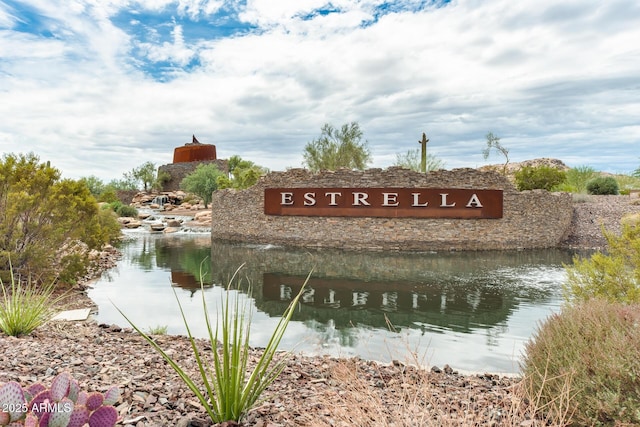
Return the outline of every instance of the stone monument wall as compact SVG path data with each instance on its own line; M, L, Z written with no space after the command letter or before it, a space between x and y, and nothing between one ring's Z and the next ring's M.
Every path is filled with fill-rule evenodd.
M329 247L353 250L432 251L467 250L505 250L556 247L568 232L573 211L571 194L565 193L552 193L542 190L518 192L508 179L496 172L465 168L448 171L444 170L423 174L396 167L385 169L371 169L364 171L339 170L314 173L304 169L294 169L284 172L273 172L261 178L255 186L241 191L228 189L214 192L212 202L212 239L305 247ZM503 189L503 218L497 219L405 218L272 216L264 214L264 188L315 188L319 187L367 188L374 187L492 189Z

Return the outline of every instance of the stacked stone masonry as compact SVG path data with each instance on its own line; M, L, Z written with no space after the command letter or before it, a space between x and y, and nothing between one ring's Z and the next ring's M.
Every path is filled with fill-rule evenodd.
M212 239L221 240L303 247L327 247L354 250L415 251L482 250L506 250L557 247L568 232L573 212L571 195L567 193L552 193L541 190L518 192L508 179L496 172L465 168L448 171L444 170L424 174L397 167L386 169L371 169L364 171L339 170L314 173L304 169L292 169L285 172L273 172L265 176L254 186L246 190L225 190L214 192L212 202ZM365 187L496 189L503 190L503 219L402 218L270 216L264 214L264 188L307 188L328 187L361 188Z

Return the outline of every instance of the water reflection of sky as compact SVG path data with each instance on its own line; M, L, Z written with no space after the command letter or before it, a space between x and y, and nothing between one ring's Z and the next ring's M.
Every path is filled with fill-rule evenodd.
M565 276L562 264L570 261L571 255L554 250L526 253L436 254L355 254L324 251L308 254L271 247L211 244L207 236L197 235L172 236L136 234L134 239L122 248L124 256L116 268L105 274L88 293L99 306L98 321L126 326L126 322L116 310L114 303L137 325L143 329L166 325L169 334L187 334L173 291L181 303L192 333L200 337L207 336L202 307L202 293L197 287L197 277L204 258L212 258L204 296L213 320L225 291L219 284L226 281L241 263L248 264L242 271L243 283L253 283L253 298L240 291L239 297L248 303L253 316L251 345L264 347L291 297L296 293L310 268L306 263L311 256L316 271L302 303L280 346L310 355L321 354L389 361L395 359L441 366L445 364L464 371L517 372L519 359L524 345L539 322L559 307L561 284Z

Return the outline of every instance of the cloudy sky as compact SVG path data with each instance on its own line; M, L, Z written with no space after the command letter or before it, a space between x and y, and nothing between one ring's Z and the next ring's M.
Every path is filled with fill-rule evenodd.
M610 172L630 172L640 165L640 2L633 0L420 0L25 0L0 0L0 149L4 154L33 152L71 178L94 175L107 181L149 160L158 165L171 163L174 148L191 141L192 133L203 143L215 144L221 159L236 154L276 171L301 166L304 145L319 136L324 122L338 126L353 121L359 122L373 155L373 167L392 166L398 153L417 148L423 131L431 139L427 148L450 168L478 166L505 160L494 151L487 161L481 156L488 130L499 136L512 161L544 157L559 158L570 166L587 165Z

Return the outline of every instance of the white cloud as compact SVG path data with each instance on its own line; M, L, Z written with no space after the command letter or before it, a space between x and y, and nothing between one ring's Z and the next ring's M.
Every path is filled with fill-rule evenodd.
M475 166L486 163L481 156L485 133L490 130L502 137L514 161L537 157L556 157L618 171L635 169L640 161L636 153L638 141L640 51L634 41L640 39L640 14L635 4L570 1L559 6L550 0L496 0L480 2L460 0L444 7L389 13L370 23L376 2L332 2L342 12L325 15L311 13L327 2L249 1L243 18L263 27L245 35L194 41L185 36L188 23L172 23L172 40L148 39L143 45L109 20L126 2L76 2L65 8L47 1L33 2L57 37L48 38L9 29L0 32L0 90L4 91L0 111L0 148L4 152L33 150L74 177L95 174L113 178L145 161L170 162L174 147L186 143L194 132L202 142L216 143L219 156L241 155L273 169L301 165L303 144L318 136L323 123L359 122L372 149L375 166L387 166L395 160L395 153L414 149L423 131L431 138L429 150L444 159L449 167ZM133 47L144 48L150 60L171 62L177 67L172 80L160 83L136 68ZM178 9L176 2L145 1L135 19L146 26L146 11ZM183 13L209 14L221 7L219 2L181 2ZM181 67L198 58L203 66L187 72Z

